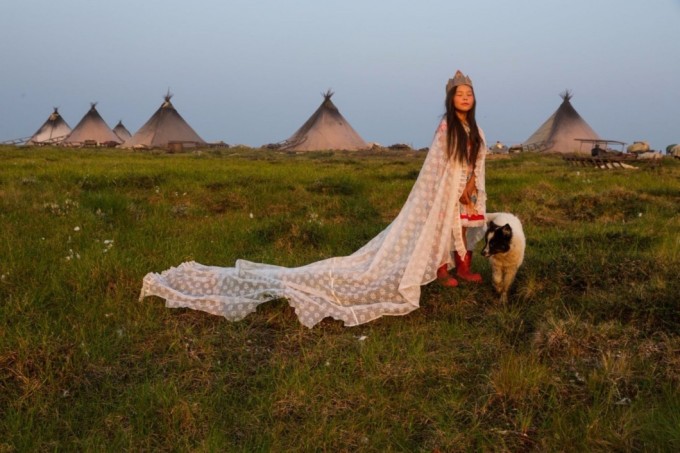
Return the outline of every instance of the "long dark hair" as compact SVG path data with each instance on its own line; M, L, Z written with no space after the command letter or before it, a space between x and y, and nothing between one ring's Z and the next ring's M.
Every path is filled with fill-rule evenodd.
M477 157L481 143L481 139L475 118L476 104L476 95L472 107L467 114L467 121L470 129L469 136L466 132L461 121L458 117L452 101L459 86L454 86L447 94L445 102L446 107L447 133L447 152L450 159L452 157L459 162L476 162ZM468 157L468 144L470 151Z

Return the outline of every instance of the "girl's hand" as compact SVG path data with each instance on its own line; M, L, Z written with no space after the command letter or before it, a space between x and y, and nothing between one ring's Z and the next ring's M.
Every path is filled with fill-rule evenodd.
M460 203L467 205L472 204L472 196L476 191L475 176L473 175L467 182L463 190L459 199Z

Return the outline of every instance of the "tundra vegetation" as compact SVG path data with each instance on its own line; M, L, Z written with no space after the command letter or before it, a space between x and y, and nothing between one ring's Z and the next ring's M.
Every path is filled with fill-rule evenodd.
M184 154L111 150L0 147L0 451L463 451L467 450L606 451L680 451L680 160L666 160L655 169L611 170L571 167L555 156L524 154L487 160L488 211L511 211L523 220L528 249L507 304L499 304L490 282L489 265L477 252L472 266L483 274L484 284L448 289L434 283L424 286L420 309L405 317L387 317L350 329L329 318L311 330L301 326L285 300L270 301L240 323L185 309L166 309L158 297L137 300L143 276L189 260L229 267L239 258L291 267L353 252L385 227L401 209L425 156L415 152L316 152L301 154L242 149L203 150Z

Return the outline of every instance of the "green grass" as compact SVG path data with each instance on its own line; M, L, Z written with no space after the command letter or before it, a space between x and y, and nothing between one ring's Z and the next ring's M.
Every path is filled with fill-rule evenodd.
M424 287L420 309L405 317L388 317L350 329L328 319L311 330L301 326L284 299L268 303L237 324L198 311L166 309L156 297L138 301L142 277L189 260L230 267L237 258L290 266L353 252L385 227L397 215L422 165L423 154L397 152L284 154L270 151L237 149L178 154L0 147L0 451L526 451L680 451L680 279L680 162L667 160L656 170L603 170L571 167L558 158L526 154L487 161L488 211L510 211L522 218L529 246L507 306L499 305L489 282L489 264L477 255L473 264L485 277L484 285L445 289L434 284Z

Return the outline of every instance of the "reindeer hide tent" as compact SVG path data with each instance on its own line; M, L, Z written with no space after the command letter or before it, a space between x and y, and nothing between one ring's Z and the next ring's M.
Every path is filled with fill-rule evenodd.
M168 91L162 104L144 125L133 135L123 143L123 147L128 148L169 148L174 144L178 144L182 147L192 147L207 144L183 118L177 111L170 101L172 95Z
M96 109L97 102L93 102L89 111L85 114L81 120L73 129L63 142L65 145L76 146L86 144L106 145L119 144L123 142L105 122Z
M585 152L590 153L591 149L581 150L579 139L600 140L599 136L579 114L572 105L570 101L572 97L571 92L567 90L559 95L564 100L555 112L524 142L522 147L524 150L569 153Z
M352 127L339 111L332 101L333 92L329 89L323 96L323 100L320 106L294 134L282 144L281 149L286 150L304 151L323 150L355 150L366 149L370 147Z
M72 132L70 127L59 113L56 106L53 111L48 118L43 124L31 137L26 144L29 145L56 144L62 141Z

